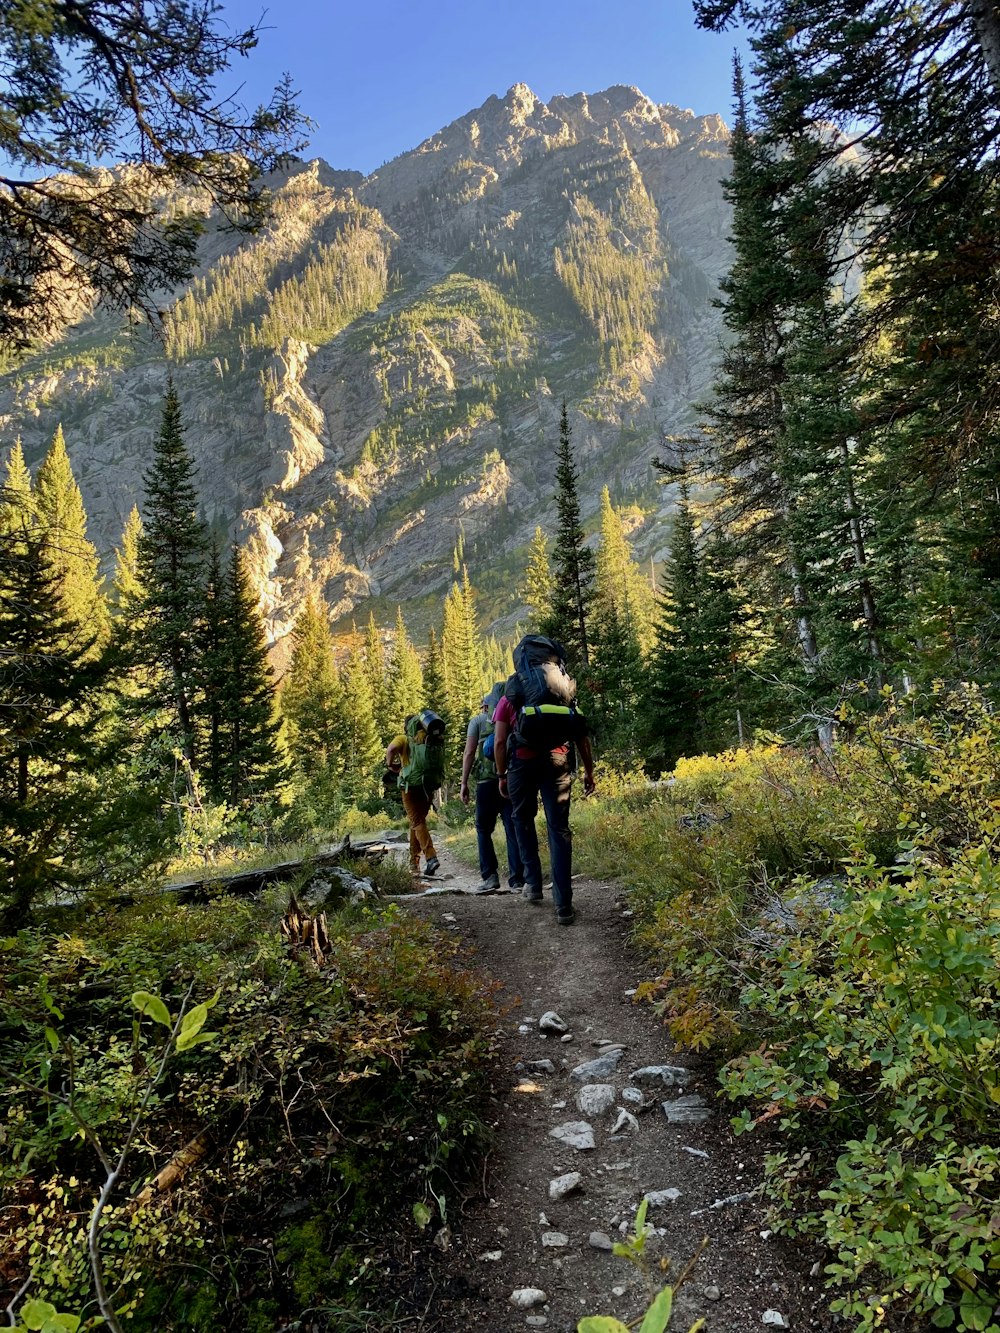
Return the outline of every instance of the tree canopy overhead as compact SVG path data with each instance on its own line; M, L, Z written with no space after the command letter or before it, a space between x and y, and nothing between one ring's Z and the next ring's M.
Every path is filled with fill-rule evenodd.
M0 0L0 351L23 348L79 310L81 292L112 309L154 313L164 291L190 275L200 223L199 215L162 216L163 191L181 182L200 186L235 226L251 229L262 217L261 176L301 145L305 123L286 78L266 105L250 110L218 87L233 61L257 45L259 25L232 32L214 0Z

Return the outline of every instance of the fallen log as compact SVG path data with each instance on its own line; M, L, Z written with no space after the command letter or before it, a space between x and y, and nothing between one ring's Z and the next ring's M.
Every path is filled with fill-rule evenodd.
M162 886L162 892L176 897L180 903L203 902L222 894L237 896L251 896L260 892L269 885L294 877L306 868L319 874L326 869L332 869L345 859L357 857L377 862L390 852L391 840L384 837L352 843L348 834L339 843L320 850L306 857L280 862L267 867L243 870L228 874L209 874L200 878L170 883Z
M132 1200L133 1206L142 1207L151 1202L153 1198L168 1191L178 1184L189 1169L205 1155L209 1142L209 1130L203 1130L174 1155L164 1168Z

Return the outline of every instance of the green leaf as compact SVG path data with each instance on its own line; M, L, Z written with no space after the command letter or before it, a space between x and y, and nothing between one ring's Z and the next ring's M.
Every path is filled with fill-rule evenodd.
M46 1322L56 1315L57 1311L49 1302L35 1299L25 1302L21 1309L20 1316L26 1328L33 1331L42 1329Z
M52 1027L45 1027L45 1037L53 1053L59 1049L59 1036Z
M156 1022L168 1028L172 1027L172 1021L168 1009L161 999L147 991L137 990L131 997L133 1005L140 1013L148 1016Z
M67 1313L61 1313L55 1315L42 1332L49 1333L49 1328L54 1333L77 1333L82 1317Z
M217 1040L220 1034L216 1032L198 1032L190 1036L180 1035L175 1046L178 1051L183 1051L195 1045L201 1044Z
M577 1333L629 1333L628 1327L615 1318L607 1316L589 1316L581 1320L577 1327Z
M429 1225L432 1217L432 1212L428 1205L421 1200L413 1204L412 1212L414 1220L419 1229L422 1231Z
M664 1333L670 1321L672 1311L673 1291L672 1287L665 1287L660 1291L647 1311L640 1328L639 1333Z
M979 1331L988 1329L991 1321L993 1309L993 1302L985 1299L975 1291L965 1291L961 1297L960 1312L966 1329Z

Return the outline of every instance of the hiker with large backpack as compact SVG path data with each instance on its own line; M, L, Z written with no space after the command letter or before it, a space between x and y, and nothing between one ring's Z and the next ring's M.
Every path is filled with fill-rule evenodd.
M445 722L429 709L406 717L403 733L392 740L386 751L386 766L398 772L398 780L409 825L409 856L411 873L418 876L421 852L425 858L425 873L433 877L440 865L427 824L427 819L435 792L444 780L446 769Z
M499 681L483 699L481 711L469 721L462 765L461 798L464 804L470 804L470 777L475 779L475 817L481 881L475 892L479 894L493 894L500 888L498 859L493 843L493 833L499 816L502 822L506 840L509 887L522 889L525 881L511 803L508 798L501 797L494 755L495 742L493 713L503 694L505 682Z
M545 815L550 855L553 902L559 924L570 925L576 919L572 901L572 837L569 821L571 787L578 753L584 769L584 794L591 795L595 788L592 751L584 718L576 708L576 682L567 674L563 645L542 635L528 635L522 639L513 652L515 672L506 682L504 696L495 708L495 758L501 795L510 797L525 875L524 899L535 904L543 901L541 868L535 822L540 797Z

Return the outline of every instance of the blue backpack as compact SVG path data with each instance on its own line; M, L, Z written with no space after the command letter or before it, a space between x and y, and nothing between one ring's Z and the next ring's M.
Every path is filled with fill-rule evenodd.
M527 635L513 650L515 673L506 683L505 694L518 713L514 736L517 743L529 749L552 750L578 740L586 733L585 720L576 708L576 682L566 671L565 650L561 644L541 635Z

